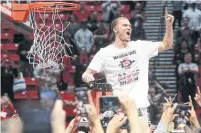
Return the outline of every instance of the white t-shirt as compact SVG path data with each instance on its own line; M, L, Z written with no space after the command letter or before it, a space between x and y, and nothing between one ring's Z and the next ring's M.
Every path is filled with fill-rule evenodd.
M157 42L143 41L139 40L137 41L131 41L129 42L127 47L122 49L117 48L112 44L104 48L100 49L94 57L90 64L89 63L88 69L94 70L97 72L104 72L105 75L108 83L112 85L113 93L115 95L117 95L121 93L125 93L129 95L135 101L138 108L143 108L149 106L148 95L148 75L149 59L154 56L158 55L158 51L160 43L162 42Z

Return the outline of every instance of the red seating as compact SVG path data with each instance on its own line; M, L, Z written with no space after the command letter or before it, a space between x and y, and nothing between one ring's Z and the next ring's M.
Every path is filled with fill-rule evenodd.
M38 94L37 90L26 90L25 92L19 93L14 94L14 98L17 99L38 99L39 97L38 98Z
M8 52L12 53L16 53L18 49L19 44L18 46L18 44L11 43L9 44L1 44L1 48Z
M33 99L38 99L39 98L38 93L38 91L36 90L28 90L27 93L28 98Z
M60 14L59 14L61 18L61 20L69 20L69 15L67 14L62 13Z
M28 77L25 78L25 82L27 85L38 86L39 86L40 82L39 84L39 81L34 78Z
M17 99L28 99L28 96L26 90L25 92L19 93L14 94L14 98Z
M102 12L103 8L102 10L102 5L98 5L95 7L95 11L100 12Z
M8 55L6 54L1 54L1 61L5 61L3 60L8 59Z
M121 5L120 10L121 12L125 13L129 13L130 9L130 6L128 5Z
M131 18L131 17L130 13L124 13L123 16L125 16L129 21Z
M70 102L68 101L75 102L75 96L73 95L69 95L67 91L60 91L59 94L62 98L64 101L67 101ZM75 106L71 105L66 105L64 108L64 109L68 115L69 116L75 116L75 111L74 113Z
M71 58L66 56L63 58L63 63L65 68L68 69L72 68L72 65Z
M10 32L6 32L1 34L1 39L4 39L13 40L13 34L15 33Z
M20 58L19 59L19 55L15 54L10 54L8 55L10 60L15 62L19 62Z
M95 10L95 6L91 5L87 5L87 9L91 12L93 12Z

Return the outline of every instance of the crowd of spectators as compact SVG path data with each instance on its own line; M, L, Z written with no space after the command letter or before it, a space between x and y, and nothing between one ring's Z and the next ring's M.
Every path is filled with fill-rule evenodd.
M199 7L200 3L196 3L191 1L187 2L175 1L173 3L174 6L173 15L175 15L175 24L176 23L178 19L178 29L175 30L175 37L174 54L175 52L173 63L176 64L177 87L179 91L180 91L182 96L181 101L185 103L188 99L188 95L191 95L191 97L195 97L196 87L196 77L199 77L198 73L199 71L199 67L201 64L200 60L201 54L201 44L200 40L201 36L201 21L200 23L201 17L201 11Z
M149 129L145 129L145 124L146 124L138 113L136 106L135 101L131 100L127 95L123 94L117 97L120 103L122 108L121 109L124 114L118 114L113 116L109 122L105 131L104 130L101 124L101 117L98 113L93 102L92 97L91 91L87 91L87 96L89 100L85 107L87 113L88 123L88 129L87 131L80 128L76 129L76 132L81 133L87 133L91 132L102 133L106 132L107 133L112 133L127 132L127 129L122 129L123 123L124 125L127 119L128 119L130 127L129 130L132 133L136 132L139 133L145 133L145 131L150 130L150 133L160 133L175 132L196 133L200 133L201 129L194 108L191 97L189 95L189 99L187 105L191 107L186 113L184 110L180 113L176 115L175 111L177 112L179 108L177 103L172 104L172 99L170 98L163 104L162 115L156 128L152 128L154 127L149 127ZM71 133L75 131L76 123L80 118L78 117L72 120L66 129L65 122L66 115L67 115L63 109L63 102L60 100L56 100L56 101L51 112L47 113L47 109L45 114L44 112L45 110L36 111L32 112L33 114L25 117L21 114L17 115L15 111L11 111L14 115L8 119L2 121L1 125L1 129L2 133L9 133L13 132L18 133L28 132L30 133L34 132L53 133ZM1 99L1 106L6 109L8 105L11 108L12 104L8 97L4 96ZM198 106L201 106L201 94L199 90L195 99ZM32 118L33 115L39 119L33 118L30 123L30 119L27 118ZM3 112L1 112L1 117L3 116ZM44 124L41 126L38 124ZM36 113L39 114L35 116ZM187 112L189 115L186 115ZM26 123L26 119L28 120ZM185 113L182 113L184 111Z

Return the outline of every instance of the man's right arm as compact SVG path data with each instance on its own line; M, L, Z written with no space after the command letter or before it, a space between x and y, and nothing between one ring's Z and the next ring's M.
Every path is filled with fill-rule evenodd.
M91 82L89 81L93 81L95 80L93 75L96 73L98 73L102 71L103 67L104 62L103 64L104 57L103 57L104 55L102 51L102 50L103 49L99 50L93 58L89 65L87 69L83 74L82 76L82 80L87 83Z

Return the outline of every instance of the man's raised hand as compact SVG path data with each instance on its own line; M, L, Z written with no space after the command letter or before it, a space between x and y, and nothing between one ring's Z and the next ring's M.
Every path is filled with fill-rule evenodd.
M174 21L174 16L169 14L168 13L168 8L166 6L165 10L165 14L166 24L166 26L170 27L168 26L172 26L172 25Z

